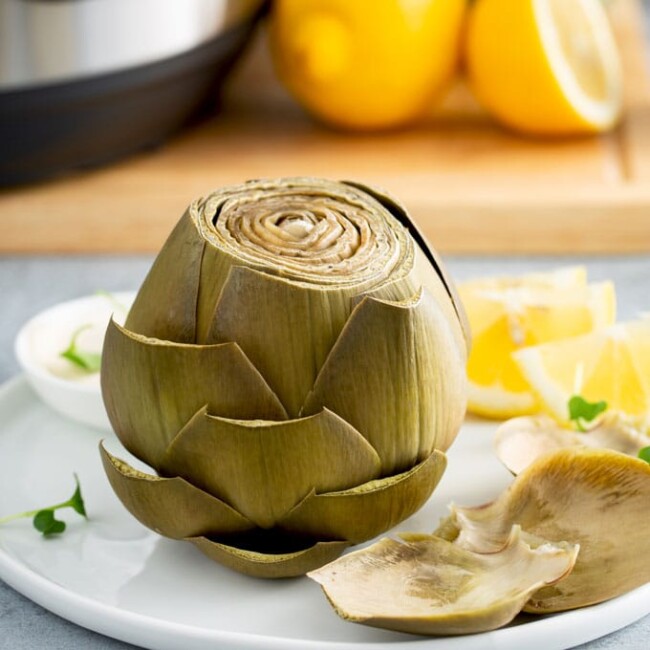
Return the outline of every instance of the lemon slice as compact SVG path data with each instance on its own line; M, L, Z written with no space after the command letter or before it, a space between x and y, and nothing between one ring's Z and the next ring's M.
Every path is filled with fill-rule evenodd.
M615 322L615 293L612 283L606 282L580 286L556 288L526 284L522 278L519 284L510 286L477 288L470 285L460 285L460 295L467 312L472 332L473 342L467 368L469 383L468 407L471 412L488 417L503 418L532 413L539 410L537 399L521 369L513 360L512 353L522 348L585 333Z
M572 395L579 394L589 401L605 400L610 410L619 410L629 415L645 418L650 414L650 321L646 319L612 326L589 334L520 350L514 354L515 363L540 399L544 407L555 417L563 421L568 420L568 401Z
M506 125L532 134L565 134L603 131L613 126L620 116L622 100L622 75L618 51L606 13L601 0L477 0L470 15L466 42L468 71L472 86L485 107Z

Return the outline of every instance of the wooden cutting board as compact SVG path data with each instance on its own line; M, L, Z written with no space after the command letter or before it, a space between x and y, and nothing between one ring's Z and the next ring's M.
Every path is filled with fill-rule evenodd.
M111 167L39 185L0 193L0 252L116 252L157 251L188 202L215 187L251 178L287 175L317 175L335 178L353 178L386 188L404 202L437 248L450 252L619 252L650 251L650 82L643 33L644 22L640 0L614 0L610 12L622 53L626 85L626 117L621 127L606 136L556 141L529 140L503 131L484 114L462 84L455 88L443 107L422 126L411 130L377 135L355 135L333 132L311 121L274 80L262 33L232 78L219 115L176 138L155 152L141 154Z

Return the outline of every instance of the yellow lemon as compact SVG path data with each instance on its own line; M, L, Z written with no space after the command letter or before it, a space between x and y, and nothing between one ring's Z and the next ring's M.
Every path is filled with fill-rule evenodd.
M579 394L589 401L606 400L610 409L619 410L631 415L646 418L650 415L650 320L641 320L612 326L585 335L520 350L514 354L516 364L547 410L558 419L564 421L568 420L568 401L572 395Z
M601 0L476 0L468 19L465 54L470 82L478 98L495 117L514 129L534 134L564 134L598 132L610 128L620 116L622 97L621 69L617 47Z
M585 333L615 322L615 293L612 283L606 282L586 285L578 267L574 271L552 274L537 274L517 279L507 278L460 284L459 292L468 315L473 341L467 368L469 383L469 411L488 417L505 418L539 411L538 401L526 378L513 358L513 353L524 347Z
M313 114L329 124L350 129L377 129L398 126L419 118L430 109L435 98L447 86L457 66L466 0L275 0L269 22L272 53L278 75L290 92Z

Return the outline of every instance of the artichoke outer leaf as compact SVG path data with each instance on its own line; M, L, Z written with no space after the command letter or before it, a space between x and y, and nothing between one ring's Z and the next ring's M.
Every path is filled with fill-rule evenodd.
M401 541L385 538L367 548L349 554L318 570L310 572L308 576L320 584L337 613L346 620L383 628L426 635L454 635L476 633L492 630L507 624L519 613L531 594L541 587L562 580L572 569L579 549L576 545L547 543L535 549L530 547L518 526L514 526L504 547L495 553L487 554L475 553L433 535L408 535Z
M352 311L352 299L359 291L353 287L324 288L296 282L241 266L234 266L230 270L215 310L211 328L206 339L206 343L236 342L274 390L291 418L298 417L304 400L329 352Z
M542 589L533 595L524 609L530 613L551 613L595 604L623 594L650 581L650 564L638 561L647 550L647 512L650 501L650 465L640 460L612 450L575 447L562 449L543 456L529 465L497 499L489 504L476 507L455 507L450 517L442 523L442 534L464 548L487 554L502 546L511 526L515 521L530 534L546 539L572 542L580 545L580 553L574 569L566 579L556 585Z
M394 275L385 282L359 296L356 300L357 303L365 296L376 298L381 300L398 302L411 298L423 288L432 296L439 308L446 316L458 348L463 351L463 357L466 363L470 348L470 341L467 334L464 330L453 302L446 288L420 248L415 247L413 254L414 258L409 272L405 275Z
M231 569L250 576L262 578L284 578L301 576L310 571L334 560L349 546L349 542L335 541L318 542L309 548L291 553L277 554L269 554L237 548L211 540L205 537L196 537L186 540L191 542L211 559Z
M212 413L228 417L286 419L286 412L275 395L238 346L234 343L212 346L198 346L172 343L149 338L130 332L111 321L106 332L101 380L104 402L113 428L124 446L137 457L157 469L170 441L195 413L206 404Z
M196 336L196 343L206 343L212 326L215 308L224 285L227 280L230 269L238 263L237 259L230 253L208 242L205 248L202 261L196 316L197 321Z
M211 416L202 408L171 442L163 464L164 472L169 475L178 475L228 503L262 528L270 528L313 489L320 492L346 489L375 478L379 475L380 461L376 451L354 428L332 412L324 410L314 416L281 422L235 420Z
M254 524L226 504L180 478L162 478L141 472L109 453L100 442L101 459L106 473L113 490L129 512L145 526L164 536L177 539L208 534L222 534L248 531L254 528Z
M205 242L196 229L190 214L186 212L173 230L153 264L138 293L126 319L126 328L141 335L181 343L194 343L196 334L196 317L201 265Z
M426 290L422 290L410 300L395 302L366 297L357 305L321 370L303 408L303 414L315 413L324 407L336 412L367 438L382 459L382 474L386 476L406 470L430 455L434 448L445 450L456 436L464 417L466 384L464 350L458 347L450 323L436 302Z
M424 280L424 285L434 294L434 287L442 284L445 288L461 327L467 351L469 352L471 341L471 333L468 319L462 302L455 286L436 250L433 248L401 202L390 194L383 190L345 179L343 183L360 190L374 198L398 220L408 231L415 242L417 248L427 261L419 260L419 263L430 267L435 275L435 279L429 278Z
M321 494L311 493L281 520L277 526L286 530L335 539L344 539L353 543L359 543L371 538L391 528L417 511L427 500L441 479L447 464L446 455L435 450L432 455L413 468L401 474L374 480L348 490Z

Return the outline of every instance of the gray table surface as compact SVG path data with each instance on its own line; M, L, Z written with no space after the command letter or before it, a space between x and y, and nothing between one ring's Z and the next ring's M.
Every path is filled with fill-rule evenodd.
M21 324L38 311L58 302L94 292L98 289L113 291L133 289L138 287L151 263L151 257L40 257L6 258L0 258L0 381L5 381L20 371L13 355L13 340ZM135 647L86 630L52 614L33 603L0 581L0 650L31 650L45 648L52 650L127 650ZM570 263L585 262L592 280L611 279L615 280L619 301L619 316L621 320L633 318L639 311L650 310L650 260L649 256L571 259ZM548 268L567 263L566 259L540 258L532 259L504 258L451 258L447 260L452 275L459 280L478 275L512 273ZM650 636L650 616L629 627L580 647L584 650L646 650Z

